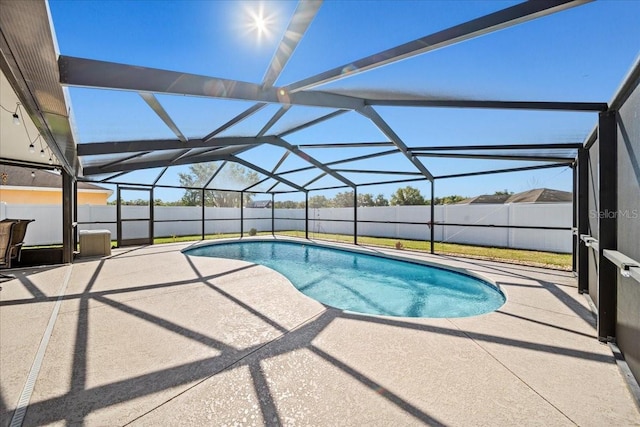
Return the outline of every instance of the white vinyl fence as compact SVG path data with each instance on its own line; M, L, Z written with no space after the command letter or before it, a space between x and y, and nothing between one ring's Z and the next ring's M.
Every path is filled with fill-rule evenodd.
M571 203L543 204L518 203L499 205L447 205L435 207L435 237L437 241L570 253L572 249L572 234L570 230L549 230L489 227L472 227L471 225L493 225L559 227L571 228L572 222L572 207ZM430 206L390 206L385 207L367 207L358 209L358 235L419 240L429 240ZM62 240L62 211L60 205L24 205L0 203L0 218L25 218L37 220L29 225L25 241L26 245L59 244ZM202 207L154 207L154 237L189 235L198 235L202 233ZM321 208L309 210L309 236L317 233L353 234L353 208ZM78 206L78 222L94 222L95 224L79 224L78 230L105 229L111 231L112 239L116 239L116 206ZM239 209L206 207L205 212L205 234L239 232L241 213ZM275 209L275 230L305 230L305 209ZM259 231L271 231L271 209L245 208L243 212L245 233L254 228ZM125 230L128 238L146 237L149 222L127 222ZM148 218L149 207L122 206L122 218ZM462 224L466 226L442 226L437 223Z

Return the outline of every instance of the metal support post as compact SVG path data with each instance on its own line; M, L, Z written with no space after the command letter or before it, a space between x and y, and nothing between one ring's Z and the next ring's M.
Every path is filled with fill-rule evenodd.
M275 236L275 202L274 193L271 193L271 226L272 236Z
M154 243L154 232L155 234L154 227L155 226L154 213L155 208L154 201L154 187L152 186L149 191L149 232L150 244L153 245Z
M74 178L63 169L62 172L62 219L63 241L63 263L73 263L74 245L74 229L73 221L74 207Z
M116 185L117 200L116 201L117 206L116 213L116 219L117 225L116 236L117 246L120 247L122 246L122 223L121 200L121 189L119 185Z
M599 226L598 243L599 270L598 275L598 341L616 341L617 289L618 269L613 263L606 261L603 250L617 250L617 146L616 111L600 112L598 125L599 169L599 205L598 222Z
M308 230L309 232L309 195L308 191L306 192L305 193L305 240L309 238Z
M73 182L73 241L72 246L74 252L78 250L78 226L77 228L78 220L78 193L77 189L78 187L78 183L76 179Z
M577 247L578 243L577 224L577 163L572 166L572 272L575 274L577 270Z
M577 184L578 192L577 204L578 220L578 230L576 238L577 242L577 259L578 281L578 290L580 294L589 293L589 254L590 248L586 246L584 242L580 240L580 235L589 235L589 193L588 189L589 185L589 158L587 149L581 148L578 152L577 170L578 180Z
M431 195L430 216L431 214L430 222L431 226L430 227L430 253L433 254L435 253L434 247L435 231L435 222L434 218L435 210L435 190L434 192L435 184L435 179L431 179Z
M240 200L240 222L241 222L240 226L240 230L241 238L244 237L244 191L243 191L239 194L241 195Z
M354 245L358 245L357 238L357 233L358 213L357 215L358 206L357 187L354 187L354 206L353 233L353 241Z
M202 207L201 210L201 220L202 236L202 240L205 240L205 234L206 236L205 227L205 201L206 197L205 196L205 191L206 191L203 187L201 194Z

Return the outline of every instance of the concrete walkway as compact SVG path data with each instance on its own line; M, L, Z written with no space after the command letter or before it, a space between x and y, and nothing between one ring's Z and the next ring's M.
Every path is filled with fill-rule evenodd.
M1 426L8 426L21 398L28 399L23 425L199 425L376 426L433 425L462 426L538 425L623 426L640 425L640 415L608 348L596 341L593 316L569 273L490 262L411 254L412 256L470 269L496 281L506 293L509 301L495 313L469 318L447 319L413 319L356 315L328 308L298 292L283 276L267 268L237 261L184 256L180 251L187 244L171 244L116 251L110 258L81 260L70 266L15 271L18 278L1 284L0 301L0 398ZM30 375L34 382L31 396L25 384Z

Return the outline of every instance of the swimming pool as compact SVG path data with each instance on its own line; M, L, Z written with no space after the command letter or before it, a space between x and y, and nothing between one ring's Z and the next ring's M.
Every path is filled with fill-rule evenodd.
M417 263L312 244L282 241L237 241L225 243L215 243L184 250L187 255L235 259L263 265L277 271L289 279L300 292L328 306L359 313L404 317L427 317L436 318L473 316L494 311L505 303L505 296L496 286L478 278L452 270Z

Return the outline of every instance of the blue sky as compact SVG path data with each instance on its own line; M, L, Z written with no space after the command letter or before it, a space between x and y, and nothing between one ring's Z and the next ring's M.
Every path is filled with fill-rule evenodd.
M449 98L492 99L507 100L608 102L638 55L640 35L640 1L601 0L318 87L322 89L388 90ZM297 3L291 2L164 1L84 1L50 0L50 7L60 52L67 55L260 83ZM506 7L517 2L497 1L326 1L275 85L284 85ZM494 110L378 107L378 111L408 146L582 142L597 122L596 113L536 112ZM171 138L175 137L136 93L72 88L70 92L78 143L131 139ZM540 186L571 190L571 171L566 168L437 181L435 195L459 194L469 196L505 189L517 192ZM158 99L187 137L201 137L253 104L248 102L159 95ZM381 141L386 139L372 123L353 111L320 125L288 136L290 143ZM436 175L530 165L525 163L424 158L423 163ZM293 107L272 130L276 132L332 111L319 108ZM279 106L270 106L224 134L243 135L255 134ZM367 165L366 169L415 171L406 159L400 155L381 158ZM241 157L251 161L261 161L267 170L283 155L281 149L262 147ZM323 150L307 150L322 162L377 151ZM247 24L261 6L270 19L269 34L260 35ZM154 180L158 170L135 172L122 179L146 181ZM388 198L397 185L361 188L360 192L384 193ZM175 167L160 182L176 184L177 173L186 169ZM304 165L303 161L289 155L284 170ZM292 179L299 184L311 179L313 175L301 174ZM416 184L426 196L430 192L428 182ZM363 183L369 176L348 176ZM176 192L166 192L163 198L176 198ZM365 167L361 163L344 167Z

